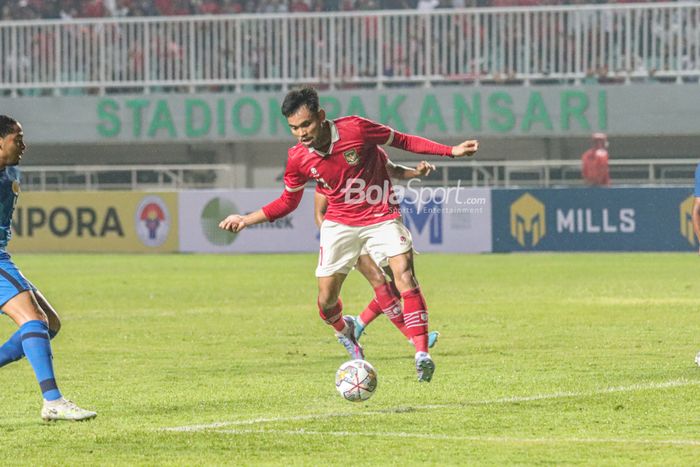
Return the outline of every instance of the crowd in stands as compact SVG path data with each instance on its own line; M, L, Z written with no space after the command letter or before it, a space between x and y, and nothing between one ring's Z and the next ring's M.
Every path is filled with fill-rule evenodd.
M270 13L294 13L336 11L378 10L397 9L414 9L426 11L438 8L452 8L502 6L560 5L569 4L610 3L642 3L646 0L0 0L0 21L7 21L41 19L65 19L115 17L202 15Z

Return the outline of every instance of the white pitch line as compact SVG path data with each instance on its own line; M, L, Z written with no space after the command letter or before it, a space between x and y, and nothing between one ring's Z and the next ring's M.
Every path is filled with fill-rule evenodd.
M234 421L212 422L214 423L162 428L164 431L187 432L195 432L232 426L254 425L260 423L270 423L305 420L314 420L340 417L398 413L414 411L453 408L462 408L470 406L493 405L580 397L590 397L614 393L680 387L696 385L700 385L700 380L688 380L682 379L658 383L644 383L627 386L619 386L585 392L561 392L528 396L516 396L478 401L466 401L462 403L422 405L380 410L357 412L334 412L281 417L268 417Z
M528 438L485 436L458 436L439 434L395 432L364 432L342 431L313 431L301 429L297 430L279 430L227 429L223 430L212 430L213 433L231 434L236 435L259 434L313 436L355 437L359 436L397 438L411 438L435 440L482 442L499 443L544 444L572 443L591 444L633 444L656 445L692 446L700 446L700 440L664 440L611 438L572 438L568 437L558 438Z

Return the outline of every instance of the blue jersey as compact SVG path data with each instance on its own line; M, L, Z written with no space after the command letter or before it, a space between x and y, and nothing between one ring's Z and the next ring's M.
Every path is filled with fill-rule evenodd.
M698 165L695 172L695 189L694 193L695 197L700 197L700 164L698 164Z
M11 222L14 210L20 191L20 173L18 168L13 166L9 166L0 171L0 251L4 251L7 246L11 236Z

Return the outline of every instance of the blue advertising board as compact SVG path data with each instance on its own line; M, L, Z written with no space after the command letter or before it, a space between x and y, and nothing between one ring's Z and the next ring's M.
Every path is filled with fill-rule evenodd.
M692 229L691 212L693 203L692 188L578 188L556 189L496 189L492 190L493 252L524 251L690 251L699 249Z

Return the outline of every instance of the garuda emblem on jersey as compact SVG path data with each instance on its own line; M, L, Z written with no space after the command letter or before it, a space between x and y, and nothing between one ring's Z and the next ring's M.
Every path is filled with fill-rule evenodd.
M358 164L360 162L360 158L359 155L355 149L350 149L352 150L345 151L343 154L346 161L350 166L354 166Z

